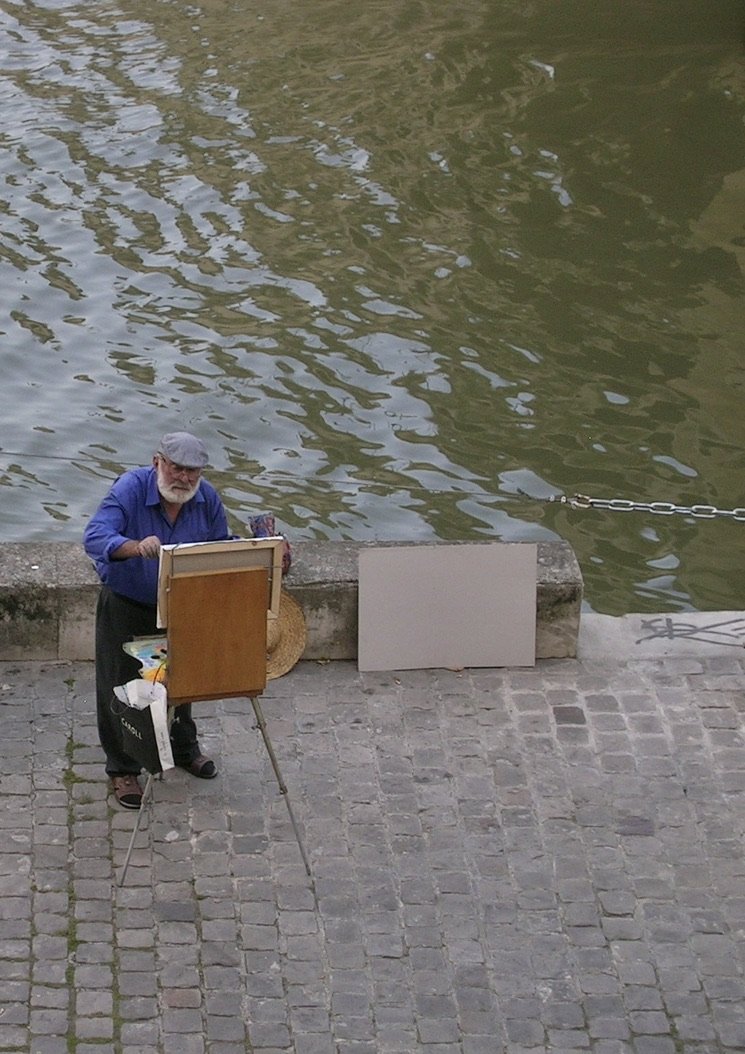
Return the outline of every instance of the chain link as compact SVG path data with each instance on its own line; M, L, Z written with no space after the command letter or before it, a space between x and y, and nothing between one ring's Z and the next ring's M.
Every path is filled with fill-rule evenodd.
M687 506L678 505L668 502L642 502L625 499L605 499L576 494L572 496L552 496L549 501L568 505L573 508L583 509L590 508L617 511L627 511L646 512L658 515L668 515L680 514L703 519L713 519L719 517L745 522L745 508L720 509L712 505L698 504Z

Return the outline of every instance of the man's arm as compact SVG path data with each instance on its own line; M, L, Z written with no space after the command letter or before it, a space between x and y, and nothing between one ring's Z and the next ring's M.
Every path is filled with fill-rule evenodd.
M134 540L128 540L110 553L110 560L123 560L135 557L155 558L159 556L161 545L160 540L155 536L150 536L146 538L138 541Z
M144 501L143 484L130 473L116 481L87 524L83 540L86 553L100 567L111 561L125 560L136 557L157 557L160 550L160 540L152 534L141 538L136 536L138 502Z

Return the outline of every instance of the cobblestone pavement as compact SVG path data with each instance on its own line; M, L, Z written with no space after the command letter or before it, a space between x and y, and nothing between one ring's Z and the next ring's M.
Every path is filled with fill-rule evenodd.
M204 750L220 760L220 778L201 782L176 769L159 781L123 885L118 883L136 816L113 805L103 774L93 715L93 672L91 664L0 663L0 1050L50 1054L333 1054L482 1054L591 1051L597 1054L703 1054L745 1050L745 829L744 658L729 656L619 661L543 661L534 669L360 674L351 663L304 664L270 685L261 702L311 866L315 896L248 700L196 704Z

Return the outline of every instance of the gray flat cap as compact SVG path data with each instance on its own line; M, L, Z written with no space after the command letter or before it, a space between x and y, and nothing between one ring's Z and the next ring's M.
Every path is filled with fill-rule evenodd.
M204 468L208 462L208 454L204 443L198 438L187 432L177 432L164 435L157 450L174 463L189 468Z

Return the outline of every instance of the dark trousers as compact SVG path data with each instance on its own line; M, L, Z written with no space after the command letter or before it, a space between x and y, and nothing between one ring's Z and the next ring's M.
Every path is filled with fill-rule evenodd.
M100 741L106 756L106 772L110 775L141 772L141 765L123 751L119 723L112 709L113 688L140 677L141 664L123 651L123 644L135 637L160 635L161 631L156 628L156 609L125 598L102 585L96 611L95 662L98 729ZM171 739L174 761L177 765L187 765L199 755L196 726L191 714L191 704L182 704L174 709L174 717L171 727Z

